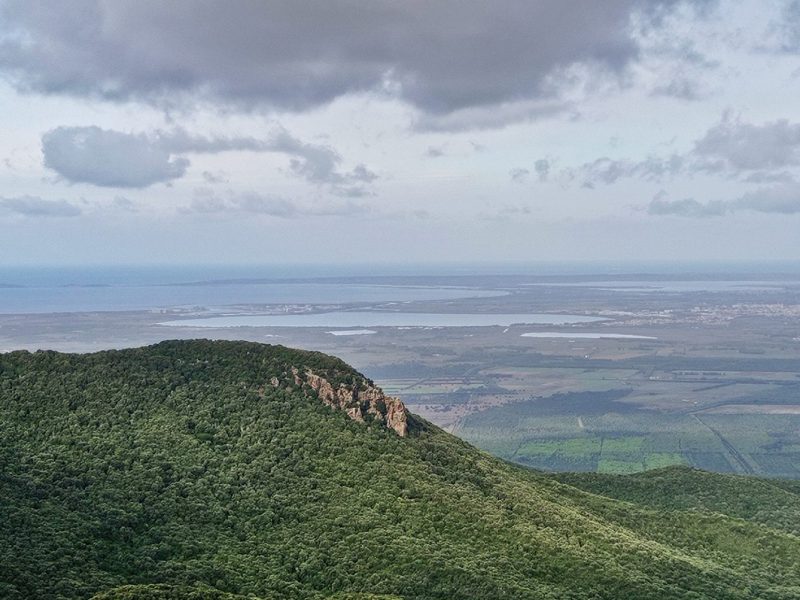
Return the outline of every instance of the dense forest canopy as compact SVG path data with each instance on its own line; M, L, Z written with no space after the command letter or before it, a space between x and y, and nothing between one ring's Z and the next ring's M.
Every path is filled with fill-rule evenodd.
M0 597L15 600L41 598L116 600L194 599L200 600L336 598L340 600L523 598L800 598L800 490L795 484L708 474L678 467L632 477L540 474L491 457L417 417L410 417L404 438L377 419L356 420L324 403L312 385L295 379L292 371L319 373L336 388L362 385L365 378L334 357L256 343L197 341L165 342L145 348L82 355L48 352L0 354Z

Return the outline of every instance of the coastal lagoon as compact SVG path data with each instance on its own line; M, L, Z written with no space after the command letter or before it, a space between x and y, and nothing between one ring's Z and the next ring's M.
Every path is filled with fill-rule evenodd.
M159 323L166 326L211 328L250 327L324 327L328 328L387 327L464 327L507 326L518 324L564 325L572 324L591 323L606 320L602 318L568 314L459 314L370 311L334 311L332 312L299 314L222 316L215 317L174 320Z
M657 337L640 335L609 333L600 333L578 332L574 333L568 332L531 332L521 334L521 337L536 338L556 338L579 339L620 339L643 340L654 340L658 339Z
M352 330L338 330L325 332L335 336L348 336L367 335L376 334L377 332L373 330L365 329L356 329Z
M606 291L640 293L660 293L718 292L720 293L736 291L743 292L762 292L768 290L773 290L788 286L800 286L796 280L707 280L703 279L693 280L654 280L593 280L574 282L561 281L557 282L546 282L526 283L522 286L539 287L563 287L596 288Z

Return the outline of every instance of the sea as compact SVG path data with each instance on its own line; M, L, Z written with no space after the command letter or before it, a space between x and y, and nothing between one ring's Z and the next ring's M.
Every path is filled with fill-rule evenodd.
M692 288L709 289L720 286L719 279L730 280L721 287L800 277L800 263L697 263L653 262L643 263L585 262L529 262L525 263L439 264L263 265L0 266L0 314L25 314L112 311L153 310L187 307L223 308L236 305L297 304L332 305L348 303L406 302L494 296L505 292L478 286L437 285L435 277L509 275L589 277L610 276L604 285L618 285L620 277L639 284L642 273L651 276L642 285L659 287L652 277L662 275L667 282L690 280ZM369 277L403 277L426 276L425 285L389 285L383 278L380 285L369 282ZM715 274L706 279L703 274Z

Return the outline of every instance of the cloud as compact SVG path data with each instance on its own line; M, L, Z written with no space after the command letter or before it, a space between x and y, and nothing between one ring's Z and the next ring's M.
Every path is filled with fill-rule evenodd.
M780 50L787 53L796 53L800 52L800 0L790 0L785 3L781 17L775 28L777 32L779 42L778 45Z
M82 210L76 205L65 200L45 200L39 197L27 196L12 197L6 198L0 197L0 208L7 212L28 217L74 217L82 214Z
M361 163L349 172L342 172L338 170L342 159L336 150L328 146L306 143L292 136L287 131L280 129L266 144L265 151L285 153L290 156L289 168L294 174L312 183L330 186L331 191L338 195L351 196L359 196L368 195L369 191L360 184L370 184L378 179L378 175L371 171Z
M377 174L370 170L364 164L359 164L354 167L354 169L346 176L351 178L354 181L365 183L370 183L380 178Z
M196 191L191 204L183 212L202 213L245 213L286 218L298 217L299 212L295 204L283 198L251 192L236 194L230 193L226 196L221 196L210 190L202 189Z
M445 156L466 156L470 154L480 154L486 152L487 147L483 144L470 140L463 143L458 143L452 144L452 140L439 145L432 145L427 147L422 156L428 158L439 158Z
M665 84L657 86L653 89L653 94L659 96L671 97L683 100L692 101L701 100L703 96L699 82L682 76L678 76L671 79Z
M528 178L530 174L530 170L523 168L514 168L509 171L509 175L512 181L519 183L524 183Z
M548 179L551 167L549 159L539 159L534 163L534 167L539 181L544 183Z
M176 128L169 131L156 131L151 137L152 143L173 154L197 153L214 154L231 151L245 151L260 152L273 150L274 141L245 136L203 136L190 133L182 128ZM285 133L282 129L280 133Z
M795 177L788 171L754 171L743 178L742 180L749 183L792 183L796 181Z
M647 214L655 216L674 216L698 218L703 217L721 216L729 212L728 206L723 202L718 201L703 204L694 199L690 198L679 200L668 200L658 197L652 200L647 208Z
M134 202L130 199L124 196L117 196L112 199L111 206L114 208L121 211L130 212L138 212L138 208Z
M425 156L431 158L437 158L445 155L444 149L440 147L433 146L429 146L425 152Z
M497 214L499 217L510 216L531 215L532 211L529 206L521 205L507 205L500 208Z
M42 139L42 148L45 166L52 169L71 182L89 183L99 186L126 188L138 188L183 177L189 164L187 159L174 156L156 141L141 134L129 134L93 127L60 127L45 133Z
M212 154L230 151L264 152L286 154L289 158L289 171L315 185L328 185L332 193L346 196L367 195L371 192L364 186L373 183L379 176L360 163L348 173L340 170L342 159L333 147L303 142L282 128L277 128L266 140L251 137L207 136L194 135L180 128L148 134L127 133L90 126L86 127L59 127L44 134L42 141L44 164L70 182L91 184L104 187L141 188L178 179L185 174L190 162L184 155L194 153ZM204 177L214 179L215 175L205 171Z
M256 107L302 110L323 105L346 94L372 92L402 99L422 111L424 126L444 129L469 126L490 126L533 114L524 101L553 98L552 79L576 64L618 75L639 58L640 46L631 23L645 21L658 28L677 5L707 5L703 0L607 0L603 2L575 3L523 0L444 0L434 3L359 0L343 3L314 0L307 2L176 2L80 0L36 6L24 0L5 0L0 11L0 67L18 89L38 93L97 97L115 101L137 100L162 105L203 98L213 102L246 109Z
M654 30L650 29L643 33L641 68L647 73L648 86L652 86L650 95L673 98L686 101L702 100L707 94L708 83L714 80L711 72L720 68L722 64L718 59L709 57L706 53L709 49L708 40L719 34L716 24L708 20L700 26L703 32L700 36L682 35L678 32L683 26L696 27L699 21L697 12L682 23L680 17L672 16L669 20L673 25ZM714 14L720 17L719 21L724 21L724 10L717 11L719 2L709 2L698 11L702 17L710 17Z
M709 129L704 136L695 143L694 153L701 161L698 167L713 171L725 169L734 171L781 168L800 164L800 124L792 124L786 118L757 125L743 122L725 115L720 123Z
M598 184L612 184L622 178L638 177L654 181L666 176L674 175L680 172L684 164L684 158L679 155L675 154L666 158L651 156L641 161L615 160L605 157L596 160L590 163L583 164L579 168L568 173L569 178L576 178L581 181L583 187L591 189Z
M549 177L551 168L551 162L547 159L540 159L534 162L534 171L536 174L537 180L541 183L547 181ZM515 168L510 170L509 175L514 182L521 183L526 182L531 174L530 170L526 168Z
M229 183L228 177L223 171L214 172L206 170L202 172L203 179L210 184L225 183Z
M532 121L568 113L575 114L577 110L573 102L550 98L525 100L500 103L495 105L467 107L443 113L424 113L418 117L414 124L414 128L421 131L446 132L456 132L469 129L492 129L499 128L521 121Z
M657 181L682 174L719 174L750 183L792 183L795 179L794 175L786 169L800 166L800 125L783 119L757 124L747 123L726 113L719 122L708 129L694 144L692 150L667 156L650 156L642 160L600 158L576 167L564 169L561 173L561 180L568 183L578 180L584 188L592 189L600 184L611 185L624 178L638 178L650 181Z
M470 141L469 144L472 148L475 153L481 153L486 151L486 147L484 144L478 143L474 141Z
M734 201L732 206L734 210L750 210L765 213L772 213L790 215L800 213L800 183L791 183L766 187L746 193Z
M235 192L228 190L224 195L207 188L200 188L195 191L191 203L180 210L185 213L214 214L225 214L229 215L242 214L290 219L321 216L348 216L356 214L362 214L371 210L367 206L351 202L340 202L316 204L309 206L304 206L284 198L272 195L255 192Z
M740 211L748 211L769 214L791 215L800 214L800 183L790 183L761 188L744 194L737 198L725 201L713 201L702 203L690 198L672 201L664 199L663 195L658 195L647 205L647 213L654 216L675 216L696 218L705 217L717 217Z

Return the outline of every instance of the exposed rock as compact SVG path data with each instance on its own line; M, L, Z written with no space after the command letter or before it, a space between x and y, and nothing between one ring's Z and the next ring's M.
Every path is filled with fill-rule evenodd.
M300 386L302 385L302 379L300 378L299 371L296 367L292 367L291 370L294 379L295 385Z
M399 398L386 396L380 388L374 386L367 381L363 379L359 383L350 386L342 384L336 388L325 378L309 370L305 371L305 378L301 377L298 369L292 368L295 384L299 386L305 383L315 391L322 402L331 407L345 411L350 418L359 422L374 420L393 430L401 437L406 437L408 428L408 418L406 408Z

